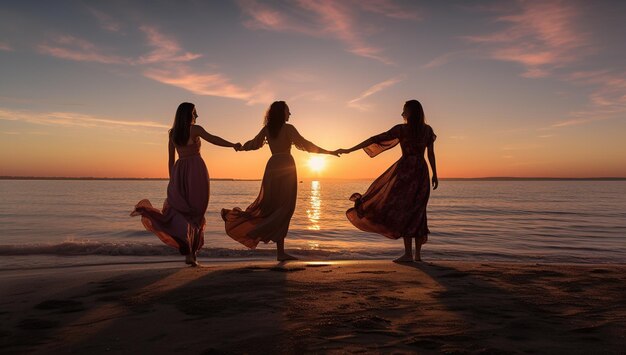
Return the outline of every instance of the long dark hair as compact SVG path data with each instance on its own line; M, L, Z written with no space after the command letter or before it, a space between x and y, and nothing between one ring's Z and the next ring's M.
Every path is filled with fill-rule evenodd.
M409 114L405 117L407 121L411 134L416 138L421 136L420 135L426 124L425 121L425 116L423 108L420 102L416 100L410 100L405 103L404 107L404 111Z
M175 144L179 146L186 146L190 136L190 127L192 122L194 118L193 113L195 106L193 103L183 102L178 106L174 120L173 125L169 132L171 138Z
M285 113L287 105L284 101L274 101L270 106L266 113L265 117L264 122L265 127L267 127L270 137L274 138L279 134L280 128L284 125L286 121L286 117Z

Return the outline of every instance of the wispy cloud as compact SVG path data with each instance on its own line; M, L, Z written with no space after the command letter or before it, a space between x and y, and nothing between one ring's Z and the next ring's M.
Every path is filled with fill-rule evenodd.
M413 9L400 6L392 0L355 0L351 2L356 6L360 6L363 10L385 16L391 18L401 20L420 20L424 17Z
M8 135L35 135L39 136L46 135L50 135L50 133L49 132L37 131L3 131L0 133Z
M149 45L154 49L149 53L142 56L136 61L139 64L143 64L167 62L185 62L197 59L203 55L183 51L175 39L162 33L155 27L145 25L140 27L140 30L146 35Z
M198 73L179 63L192 61L201 57L201 55L183 50L179 43L172 37L164 34L155 27L144 25L139 28L146 35L147 45L153 49L147 54L137 57L124 57L107 53L94 44L86 40L67 35L54 37L51 43L42 44L37 48L42 53L69 60L133 66L140 66L144 76L159 82L179 87L196 94L231 98L243 100L250 104L269 101L272 95L267 83L262 83L249 90L240 87L231 83L229 78L220 73Z
M143 72L145 76L156 81L181 88L198 95L223 97L243 100L250 104L270 101L272 95L271 91L267 89L267 84L261 84L250 90L245 89L232 83L229 78L220 73L198 73L185 66L179 65L166 68L156 69L149 69Z
M41 112L21 110L13 110L0 108L0 120L11 121L17 121L40 125L97 128L156 128L160 129L165 128L169 128L169 126L160 123L149 121L136 121L118 120L87 115L79 113L69 112Z
M87 7L88 12L96 18L101 28L107 31L112 32L120 32L123 26L118 22L114 20L114 18L103 12L97 9L91 7Z
M549 127L556 128L578 125L620 117L623 117L626 112L626 72L616 72L609 70L599 70L597 71L580 71L569 74L565 79L575 85L581 86L590 87L589 102L586 108L581 110L575 111L570 113L570 118L557 122Z
M369 12L395 19L412 20L420 19L419 14L412 10L403 8L389 0L336 1L328 0L295 0L296 7L290 3L282 3L280 7L274 7L256 0L239 0L241 10L250 17L243 22L249 28L288 32L294 32L310 36L321 37L329 37L344 43L347 51L356 55L376 60L386 64L393 64L392 60L385 56L382 49L367 42L365 38L369 34L363 29L372 27L361 24L358 18L359 12Z
M507 151L519 151L532 150L537 149L542 147L541 145L537 144L510 144L512 145L508 145L501 147L502 150Z
M474 51L462 50L464 51L456 51L445 53L434 58L419 68L424 69L431 69L439 67L444 65L460 57L464 57L470 55L475 55Z
M125 57L109 53L104 49L87 40L68 35L55 36L51 41L39 45L38 50L42 53L69 60L113 64L142 65L148 64L178 62L186 62L194 60L202 56L199 54L183 51L178 43L175 39L160 32L156 27L150 26L141 26L140 29L145 35L147 40L147 44L152 50L148 53L137 58Z
M69 35L62 35L53 37L52 42L40 44L37 48L41 53L64 59L77 61L94 62L108 64L128 64L132 63L132 59L106 53L100 48L94 44L86 40L77 38Z
M362 93L356 98L348 101L347 105L350 107L361 110L368 110L368 105L363 104L362 101L366 98L378 92L394 85L403 80L396 77L397 78L392 78L376 84L370 87Z
M314 90L310 91L307 91L294 94L288 97L288 102L293 102L301 100L306 100L314 102L320 102L327 101L329 98L326 91L320 90Z
M0 50L7 51L12 51L14 50L8 43L0 41Z
M580 12L572 3L560 0L543 2L525 1L516 1L517 6L516 13L498 16L495 21L507 24L505 28L495 33L478 36L466 36L465 39L472 43L488 45L491 58L504 61L516 62L524 66L526 70L521 76L534 78L548 76L553 69L564 66L579 59L590 52L589 41L589 36L579 30L576 25Z

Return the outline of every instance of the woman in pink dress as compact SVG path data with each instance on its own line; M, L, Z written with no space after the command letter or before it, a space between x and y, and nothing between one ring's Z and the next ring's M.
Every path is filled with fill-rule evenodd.
M239 148L240 144L234 144L205 131L202 126L195 124L197 113L194 104L185 102L180 104L177 110L173 125L169 132L169 159L168 164L170 180L167 189L167 197L161 211L153 207L148 199L141 200L136 206L131 216L141 215L143 224L147 230L152 231L166 244L179 250L181 254L186 256L185 262L193 266L198 266L195 256L204 243L205 213L208 207L209 195L209 176L205 163L200 154L201 138L215 145L226 147ZM178 153L178 160L175 161L175 153Z
M288 231L290 221L295 209L297 193L297 174L294 160L290 153L292 143L299 149L314 153L336 154L319 147L303 138L293 125L287 124L290 114L289 108L283 100L272 103L266 114L264 126L255 138L245 143L241 149L246 151L259 149L267 142L273 155L267 162L258 198L244 211L237 207L231 210L222 208L222 217L225 222L226 233L235 240L252 249L256 248L259 242L275 241L277 248L277 260L282 261L297 259L284 251L284 240Z
M354 207L349 209L346 214L351 223L361 230L380 234L391 239L403 238L406 253L394 261L403 262L421 261L421 245L427 242L428 230L426 210L430 192L430 184L429 171L424 155L426 149L433 175L432 180L433 189L437 188L438 182L434 150L434 143L436 136L430 126L426 124L422 105L416 100L410 100L405 103L402 115L406 123L396 125L388 131L372 137L349 149L342 149L335 151L340 154L348 153L362 148L370 157L374 157L380 153L401 143L402 157L373 182L364 195L355 192L350 199L355 202ZM412 251L412 242L414 238L416 251L414 257Z

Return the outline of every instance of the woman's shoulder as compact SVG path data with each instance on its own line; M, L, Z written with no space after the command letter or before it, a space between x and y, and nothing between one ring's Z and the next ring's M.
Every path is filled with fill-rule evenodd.
M297 132L297 130L295 126L291 124L287 123L285 123L283 129L284 127L284 131L287 131L285 132L290 133Z
M193 124L191 125L190 126L190 131L193 132L199 132L204 131L204 129L201 125Z
M397 124L391 127L387 133L401 134L401 132L403 132L407 129L408 125L407 124L399 123L401 124Z

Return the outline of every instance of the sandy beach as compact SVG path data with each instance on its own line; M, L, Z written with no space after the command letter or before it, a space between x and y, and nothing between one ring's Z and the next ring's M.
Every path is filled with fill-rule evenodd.
M204 354L259 353L273 354L310 353L622 353L626 347L626 265L580 265L481 263L438 261L416 264L397 264L387 261L290 262L285 264L268 261L206 262L202 268L187 268L173 262L104 265L0 271L0 353L200 353Z

